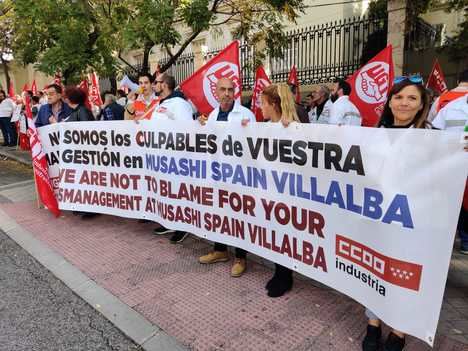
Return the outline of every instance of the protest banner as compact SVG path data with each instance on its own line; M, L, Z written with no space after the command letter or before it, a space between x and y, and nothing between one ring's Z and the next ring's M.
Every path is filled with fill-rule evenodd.
M196 121L174 127L174 121L143 121L138 124L128 121L63 123L42 127L39 131L51 172L57 175L57 192L60 209L103 213L125 217L149 219L170 228L187 231L206 239L238 247L292 269L346 294L370 309L392 327L417 337L432 345L438 321L467 171L467 157L457 135L437 130L362 128L296 124L285 129L279 122L243 126L227 123L200 126Z

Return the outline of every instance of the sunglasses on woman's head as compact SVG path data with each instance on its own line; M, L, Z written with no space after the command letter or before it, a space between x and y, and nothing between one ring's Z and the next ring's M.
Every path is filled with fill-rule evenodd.
M400 83L406 80L408 80L411 82L415 84L421 84L423 83L423 79L418 73L417 75L405 76L401 76L395 77L393 83L396 84Z

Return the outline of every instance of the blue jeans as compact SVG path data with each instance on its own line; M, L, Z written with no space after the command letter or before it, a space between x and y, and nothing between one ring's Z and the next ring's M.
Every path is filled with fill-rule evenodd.
M17 140L17 136L16 131L14 124L10 122L11 118L9 117L0 117L0 123L3 136L4 140L5 143L11 145L16 145Z

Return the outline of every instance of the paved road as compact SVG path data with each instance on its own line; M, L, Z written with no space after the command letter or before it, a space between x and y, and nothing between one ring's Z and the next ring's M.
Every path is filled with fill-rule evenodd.
M133 351L141 350L109 322L56 278L25 251L0 231L0 351L70 351L75 350L90 351L125 350ZM0 161L0 186L15 182L31 179L27 169L4 161Z
M0 155L0 186L2 186L14 183L33 179L32 177L33 175L32 168L18 163L14 161L10 160L6 160Z

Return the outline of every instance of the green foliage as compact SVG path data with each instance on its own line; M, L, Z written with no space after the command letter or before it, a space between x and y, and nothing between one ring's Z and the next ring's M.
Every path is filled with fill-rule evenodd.
M201 31L214 29L228 23L236 25L235 34L239 37L247 38L251 45L263 40L267 45L266 50L278 56L280 46L284 44L283 22L287 20L294 21L303 9L302 0L43 0L39 1L27 0L15 0L13 3L15 40L13 45L16 57L26 64L34 62L39 70L51 75L60 70L69 82L78 81L84 73L91 69L102 75L114 75L124 64L129 65L120 54L129 50L141 49L143 54L142 71L148 71L148 59L151 48L156 45L165 49L171 58L162 70L167 69L182 53L187 46ZM259 53L258 58L264 57L264 53Z
M15 55L22 60L24 64L34 63L40 71L52 75L58 71L62 72L67 83L75 83L81 80L82 75L90 68L96 70L99 74L115 71L115 61L112 57L111 42L102 38L100 25L93 14L93 10L86 1L46 0L37 1L21 0L15 0L13 4L15 13L14 28L16 32L14 46Z

